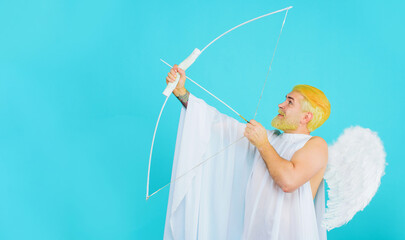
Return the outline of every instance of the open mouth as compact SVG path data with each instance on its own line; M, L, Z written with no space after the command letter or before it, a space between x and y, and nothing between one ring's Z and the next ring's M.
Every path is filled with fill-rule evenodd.
M278 116L280 117L284 117L285 116L285 112L284 114L281 110L278 110L278 114L279 112Z

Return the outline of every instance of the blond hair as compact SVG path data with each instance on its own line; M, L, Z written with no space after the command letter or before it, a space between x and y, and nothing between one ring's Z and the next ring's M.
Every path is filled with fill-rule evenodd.
M313 119L308 122L307 127L310 132L314 131L316 129L322 125L329 117L331 109L330 102L322 91L314 87L307 85L297 85L293 87L293 91L297 91L304 96L304 100L301 101L301 109L306 112L311 112L313 115Z

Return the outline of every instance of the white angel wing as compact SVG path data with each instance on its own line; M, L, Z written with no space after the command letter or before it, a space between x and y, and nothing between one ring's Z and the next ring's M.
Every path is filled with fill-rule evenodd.
M329 156L327 168L324 176L329 188L328 193L329 199L327 202L327 208L324 217L323 224L327 230L339 227L351 220L356 213L363 210L369 203L379 187L381 178L385 174L384 170L386 164L385 160L386 154L381 140L376 133L368 129L357 126L345 129L343 133L333 145L329 146Z

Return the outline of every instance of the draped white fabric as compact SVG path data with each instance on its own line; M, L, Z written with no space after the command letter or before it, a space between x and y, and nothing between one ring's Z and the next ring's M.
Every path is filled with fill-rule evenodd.
M243 136L245 125L232 118L220 113L214 108L208 105L202 100L190 94L188 105L187 109L182 109L179 125L172 174L172 181L205 160L215 155L212 159L182 177L171 185L167 210L164 239L197 239L201 240L210 239L227 239L234 240L239 239L326 240L326 232L324 228L319 227L325 210L324 187L323 180L314 202L309 181L292 193L284 193L271 178L264 162L256 148L245 138L232 144ZM304 145L311 136L302 134L281 134L277 131L268 131L269 140L278 153L284 158L290 160L293 154ZM230 144L232 145L216 155L215 154Z

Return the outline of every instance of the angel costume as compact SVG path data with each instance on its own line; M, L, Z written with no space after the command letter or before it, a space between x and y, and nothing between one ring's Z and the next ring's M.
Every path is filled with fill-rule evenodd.
M214 108L208 105L202 100L190 94L187 109L182 108L178 131L172 174L172 180L181 177L171 186L169 196L164 234L164 239L197 239L201 240L226 239L234 240L241 239L322 240L326 239L326 229L320 226L325 209L325 203L324 180L320 185L314 201L309 180L292 193L285 193L273 180L258 150L243 136L245 125L228 116L220 113ZM276 131L268 131L268 140L282 158L290 160L294 153L305 145L312 136L303 134L287 134ZM205 162L200 166L189 172L188 171L201 163Z

